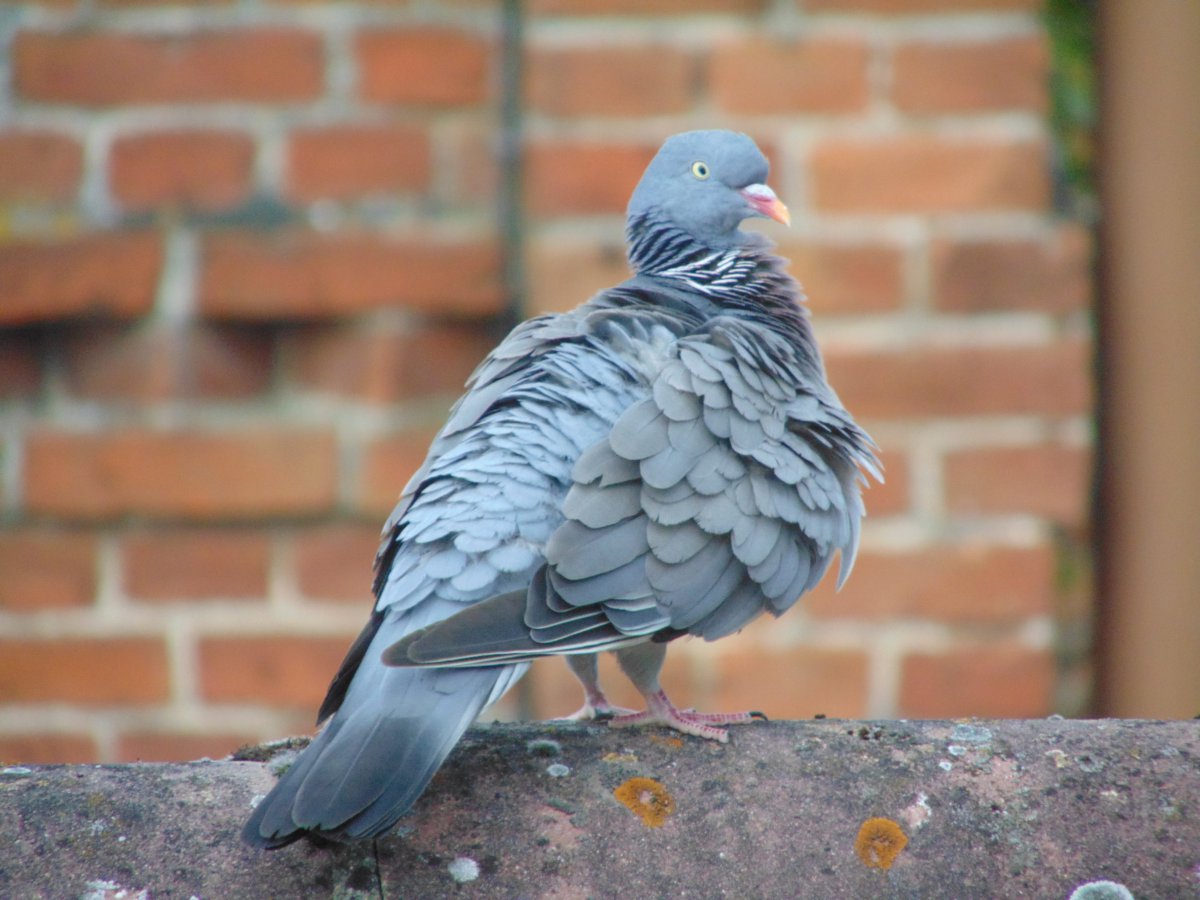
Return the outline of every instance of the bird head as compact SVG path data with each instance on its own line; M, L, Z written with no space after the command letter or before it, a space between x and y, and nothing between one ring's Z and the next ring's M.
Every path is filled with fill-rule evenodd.
M766 183L770 164L749 136L726 130L704 130L676 134L664 143L645 171L630 200L627 212L629 222L645 217L671 223L709 247L721 249L742 244L746 237L738 228L745 219L756 217L769 218L786 225L791 223L788 210Z

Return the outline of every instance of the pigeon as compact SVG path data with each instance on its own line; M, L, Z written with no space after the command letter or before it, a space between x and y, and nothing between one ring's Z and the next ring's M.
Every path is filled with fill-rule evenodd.
M382 836L410 809L469 725L540 657L562 654L585 691L580 717L608 715L612 726L662 724L687 734L725 741L725 726L750 721L755 712L705 713L675 708L659 685L668 642L686 635L712 641L734 633L764 612L778 617L821 580L835 556L840 556L838 587L852 569L864 510L860 489L882 475L872 440L851 417L829 385L798 286L766 237L739 227L750 218L790 223L788 210L766 183L769 163L750 137L723 129L680 133L664 142L630 197L626 222L631 277L566 313L537 316L518 325L477 368L386 523L376 562L374 613L337 672L317 716L324 727L250 816L242 836L250 845L275 849L305 836L346 842ZM645 711L631 712L612 707L599 684L595 655L609 650L645 699Z

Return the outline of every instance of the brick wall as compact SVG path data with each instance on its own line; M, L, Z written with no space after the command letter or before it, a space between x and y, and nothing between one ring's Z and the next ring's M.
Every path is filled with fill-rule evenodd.
M379 527L466 375L491 344L508 303L499 146L502 31L498 2L148 4L48 0L0 8L0 760L77 761L222 755L238 743L306 729L335 665L368 613L371 562ZM716 645L677 642L664 681L688 705L760 708L775 716L1035 715L1079 711L1087 695L1087 507L1090 448L1089 235L1054 215L1046 93L1048 50L1034 0L528 0L523 9L524 313L568 308L624 276L620 210L660 138L683 128L723 125L749 131L774 159L772 182L794 212L794 229L776 236L808 291L834 386L882 445L889 483L871 491L859 565L840 595L823 585L799 610ZM568 713L578 701L560 660L549 660L499 712Z

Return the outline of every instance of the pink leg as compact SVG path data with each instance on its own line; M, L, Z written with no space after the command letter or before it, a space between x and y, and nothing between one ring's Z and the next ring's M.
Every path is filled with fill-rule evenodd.
M756 719L767 720L763 713L754 711L727 713L698 713L692 710L680 710L674 706L663 691L659 690L646 696L647 709L642 712L614 717L609 724L616 728L640 725L662 725L687 734L724 743L728 740L727 732L715 725L745 724Z
M766 716L759 712L746 712L705 714L676 708L669 700L659 684L658 675L665 657L666 645L650 641L618 650L617 655L619 664L646 700L647 708L644 712L615 717L609 724L614 727L650 724L664 725L683 733L721 742L729 740L726 730L714 726L745 723L757 718L765 720Z
M599 718L611 718L634 712L611 704L601 689L598 678L597 661L595 654L567 655L566 660L569 667L580 683L585 693L585 700L583 706L573 714L563 717L559 721L587 721Z

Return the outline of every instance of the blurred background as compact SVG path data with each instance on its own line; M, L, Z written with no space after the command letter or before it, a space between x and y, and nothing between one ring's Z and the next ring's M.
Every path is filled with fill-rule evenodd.
M371 566L381 524L471 369L516 318L571 307L625 276L621 210L642 168L665 135L700 126L748 131L773 160L771 183L793 211L793 229L769 228L807 291L833 385L882 447L888 484L871 490L858 568L840 594L827 583L787 615L717 644L675 642L663 682L681 706L762 709L775 718L1108 715L1182 717L1200 713L1199 317L1197 304L1200 30L1196 4L1009 0L427 0L360 2L258 0L0 2L0 761L71 762L223 756L239 744L308 730L327 683L370 609ZM495 710L501 718L563 715L581 702L561 660L548 660ZM637 703L609 668L615 701Z

